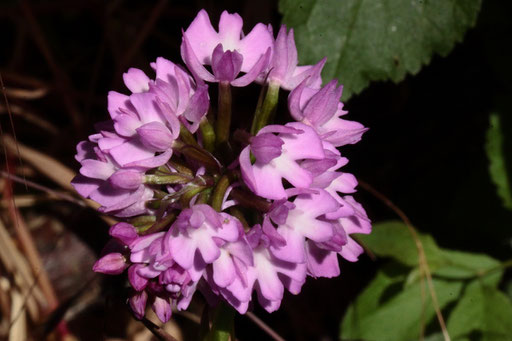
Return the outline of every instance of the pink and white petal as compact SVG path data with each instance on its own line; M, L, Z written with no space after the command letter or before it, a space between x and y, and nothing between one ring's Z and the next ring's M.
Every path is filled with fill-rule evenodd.
M255 255L255 261L257 272L257 280L259 289L263 297L267 299L272 301L281 300L283 296L284 292L284 287L278 276L276 271L273 265L266 258L263 260L259 260L258 258L266 256L259 255Z
M268 64L270 59L271 48L269 47L264 55L261 56L250 70L244 75L232 81L230 85L237 87L242 87L246 86L254 81L263 70Z
M236 270L234 266L232 258L229 253L225 250L221 250L220 257L212 264L213 272L213 279L216 285L220 287L224 288L231 284L235 280L236 276Z
M306 244L307 262L307 266L309 274L314 277L322 277L331 278L339 276L340 272L339 265L337 257L337 253L327 250L322 249L318 247L312 242L308 241Z
M170 247L174 260L182 267L187 270L192 268L194 261L197 245L195 241L189 238L185 237L181 235L171 237L170 242Z
M108 94L108 111L112 119L116 119L117 115L121 113L120 109L126 109L127 107L127 103L129 100L129 96L119 93L115 91L110 91Z
M194 233L193 238L195 239L197 247L205 263L209 264L213 262L220 257L220 252L219 248L215 242L211 237L211 236L205 233L197 232L199 233Z
M160 79L168 83L169 83L171 79L175 77L175 71L174 73L175 64L172 62L162 57L158 57L155 62L156 63L152 63L152 67L155 69L156 75L156 79Z
M277 230L280 235L286 240L286 244L279 247L271 246L270 250L273 256L281 260L293 263L304 263L306 259L305 258L304 246L305 240L304 236L300 233L294 230L293 228L286 225L281 225Z
M114 128L119 135L126 137L131 137L136 133L136 129L142 125L140 119L130 114L124 114L124 113L116 116L114 120Z
M356 242L351 238L347 236L347 244L343 245L342 249L339 253L342 257L351 262L356 262L358 259L359 255L363 253L364 249Z
M241 17L237 13L231 14L226 11L223 11L219 23L219 28L218 41L222 44L224 51L229 50L233 51L239 49L240 40L242 33L243 21ZM245 61L245 55L244 58Z
M272 167L268 165L262 166L256 164L252 166L250 159L250 148L247 147L240 153L239 160L243 179L246 185L256 194L269 199L280 199L287 198L287 196L283 186L281 177L274 172Z
M170 318L172 313L171 306L168 299L164 299L160 297L156 296L155 295L154 301L152 305L152 309L160 320L161 322L166 323Z
M198 60L201 64L210 64L211 55L215 47L219 42L219 36L211 24L208 14L205 10L201 10L184 33L193 48L193 53L197 56Z
M96 191L103 182L102 180L94 179L86 177L80 174L76 175L71 182L71 184L80 195L84 197L89 197L90 194L94 191Z
M285 125L303 131L303 133L297 136L290 137L286 136L282 136L282 140L285 142L282 148L286 151L286 155L294 160L303 159L323 159L325 155L322 141L314 129L309 126L299 122L292 122Z
M165 122L165 119L160 111L158 106L156 102L156 96L152 93L147 92L143 93L135 93L130 96L130 101L134 107L137 113L140 118L141 124L147 123L155 121L160 122Z
M132 93L136 93L145 92L149 90L149 83L150 79L142 70L134 68L130 68L127 72L123 74L123 79L126 86Z
M203 63L200 62L188 40L187 36L184 33L183 40L181 46L181 54L184 61L187 66L193 75L197 78L210 82L217 82L216 78L208 71L203 67ZM211 55L215 46L209 52ZM210 56L207 60L209 61Z
M271 161L270 165L275 165L271 169L271 174L275 177L280 177L284 178L290 182L294 186L300 188L308 188L311 184L313 180L312 174L308 171L299 166L296 162L287 157L289 155L283 155ZM278 198L269 198L272 199L280 199L284 197ZM269 166L265 166L262 168L270 168Z
M154 157L154 152L149 150L139 142L135 140L131 140L124 143L111 149L110 149L109 153L113 158L119 165L124 166L134 162L148 159Z
M100 210L105 213L123 209L139 201L143 194L145 190L145 186L141 185L136 191L132 191L128 192L128 195L118 196L115 198L115 202L110 202L109 206L103 204L104 207ZM90 198L100 203L101 203L96 196L92 195L95 193L93 193Z
M244 57L242 67L242 72L248 72L257 62L261 56L261 55L265 53L268 48L272 48L274 44L274 40L271 33L269 31L267 26L259 22L251 31L251 32L240 41L238 45L239 51Z
M86 159L81 162L82 167L80 169L80 173L86 177L98 179L102 180L106 180L117 170L112 163L104 162L92 159Z

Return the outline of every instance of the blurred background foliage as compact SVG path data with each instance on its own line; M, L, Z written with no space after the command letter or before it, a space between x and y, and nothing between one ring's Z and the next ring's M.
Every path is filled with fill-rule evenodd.
M108 223L70 190L68 183L79 165L73 160L76 143L92 133L94 123L107 119L106 95L109 90L124 91L121 76L131 66L151 72L149 65L158 55L179 62L180 35L201 8L207 9L214 23L224 9L241 14L247 30L258 22L272 23L276 32L282 21L295 28L300 61L308 64L328 55L324 81L336 76L345 87L344 101L348 119L357 120L370 128L360 143L341 149L351 162L345 167L362 181L357 197L375 224L373 235L360 237L368 252L356 263L342 262L340 278L308 280L299 296L287 295L279 312L268 314L256 306L253 312L286 340L415 340L445 340L448 333L453 340L512 340L511 212L512 114L512 51L510 47L512 3L495 0L304 0L216 1L52 0L0 1L0 28L2 35L0 70L7 100L0 101L0 119L3 145L0 228L0 339L149 340L152 335L131 317L125 305L122 280L95 276L90 268L107 239ZM203 301L198 297L189 313L177 314L165 327L169 333L187 340L196 337ZM238 340L261 340L269 337L246 316L235 319ZM254 106L244 90L237 92L235 105L240 116L251 113Z

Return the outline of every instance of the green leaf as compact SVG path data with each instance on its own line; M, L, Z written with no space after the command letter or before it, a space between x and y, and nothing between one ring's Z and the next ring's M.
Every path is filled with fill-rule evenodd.
M504 135L502 129L501 117L496 113L490 115L490 125L487 131L486 138L486 152L489 159L489 170L491 178L497 188L497 192L501 199L504 206L509 209L512 209L512 196L511 185L508 170L507 172L506 156L504 144Z
M439 276L448 279L469 279L484 276L490 285L497 285L503 271L499 270L500 262L487 255L443 249L439 248L432 237L421 233L417 233L419 239L422 243L428 264L433 275ZM414 240L406 225L400 221L388 221L374 224L372 233L369 235L358 235L358 239L364 243L375 255L382 257L390 257L407 266L414 267L418 267L418 250ZM415 283L419 277L419 271L411 273L407 282ZM494 271L493 273L489 274L490 271Z
M213 319L211 329L207 337L207 341L226 341L235 340L234 329L234 319L235 313L233 308L222 302L213 310Z
M501 277L502 272L499 261L487 255L483 254L456 251L442 249L441 254L443 260L438 267L434 270L435 275L453 279L467 279L485 276L488 285L497 285Z
M391 341L397 341L418 339L422 320L422 291L420 283L416 283L404 288L403 282L380 271L372 282L349 308L342 323L340 336L342 340ZM433 283L438 299L441 309L449 303L457 299L462 288L462 283L434 279ZM425 297L424 324L428 324L436 316L427 288L424 288Z
M450 334L454 339L476 333L481 336L480 341L491 341L510 340L512 333L512 303L507 296L494 287L490 287L478 280L475 280L468 285L461 299L455 307L448 320L447 327Z
M344 85L344 101L354 93L358 93L372 81L392 79L395 83L402 80L407 73L416 74L423 65L427 64L435 53L445 56L451 51L455 43L461 41L466 30L474 25L480 8L481 0L312 0L279 0L279 9L283 16L283 22L294 29L301 64L313 64L326 56L328 60L323 73L324 79L338 78Z
M418 250L411 234L406 225L400 221L385 221L387 222L377 223L373 225L372 233L368 235L358 235L358 239L362 241L369 249L377 255L383 257L391 257L405 265L412 266L416 266L419 264L418 259ZM440 262L442 258L440 249L431 236L422 234L417 234L422 244L429 264L436 264Z

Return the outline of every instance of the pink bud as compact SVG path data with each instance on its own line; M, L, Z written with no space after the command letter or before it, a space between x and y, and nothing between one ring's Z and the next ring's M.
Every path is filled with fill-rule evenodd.
M136 272L144 265L136 264L138 265L132 265L128 270L128 278L131 285L136 291L140 291L144 289L148 283L148 279L141 276Z
M119 240L125 244L125 245L129 245L138 238L138 235L136 229L130 224L124 222L120 222L112 226L109 231L109 234L113 237Z
M145 291L141 291L134 294L129 300L129 304L137 319L141 319L144 317L145 313L145 309L148 297L146 292Z
M143 144L147 147L156 151L164 151L170 148L174 140L173 136L167 127L163 124L159 122L151 122L146 124L145 124L138 128L136 130L140 137Z
M114 275L122 273L128 266L126 263L124 256L120 253L111 253L106 255L101 258L95 263L93 267L93 271L102 273L107 274Z
M142 173L132 170L119 170L111 175L108 180L114 187L131 190L135 190L141 185L142 181Z
M281 138L278 137L271 133L263 133L256 136L251 139L251 150L253 154L260 163L266 164L275 158L279 157L282 152L282 146L284 143Z
M170 318L172 313L171 306L168 300L169 299L164 299L157 296L156 296L152 305L152 309L156 314L159 319L164 323L166 323Z

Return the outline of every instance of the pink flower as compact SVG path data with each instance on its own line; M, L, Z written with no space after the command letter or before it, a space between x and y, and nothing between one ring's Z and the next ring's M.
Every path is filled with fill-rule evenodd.
M299 161L307 159L321 159L325 156L320 139L313 129L303 123L289 123L284 126L273 125L264 127L259 132L254 143L255 155L259 155L262 145L267 145L271 151L270 155L274 156L279 154L279 142L272 136L263 134L278 133L277 137L282 142L280 155L272 158L257 158L255 163L251 164L250 155L252 144L241 151L239 159L243 178L246 185L257 195L270 199L282 199L288 197L282 182L284 178L294 186L298 188L308 188L313 180L312 174L300 166ZM266 143L259 140L258 136L265 136Z
M279 84L283 89L292 90L298 86L304 80L306 85L312 88L317 89L321 87L322 80L320 74L327 58L325 58L315 65L302 66L298 66L297 50L295 45L293 28L287 34L286 26L282 24L274 44L274 51L272 59L268 67L269 72L268 77L268 82ZM261 77L262 80L267 77Z
M307 87L307 80L305 80L290 93L288 103L289 109L292 117L298 121L313 127L322 138L337 147L347 144L352 144L356 143L360 140L363 133L369 129L357 122L341 119L347 112L342 110L343 104L339 101L342 93L342 86L336 87L338 82L334 80L319 90L314 89Z

